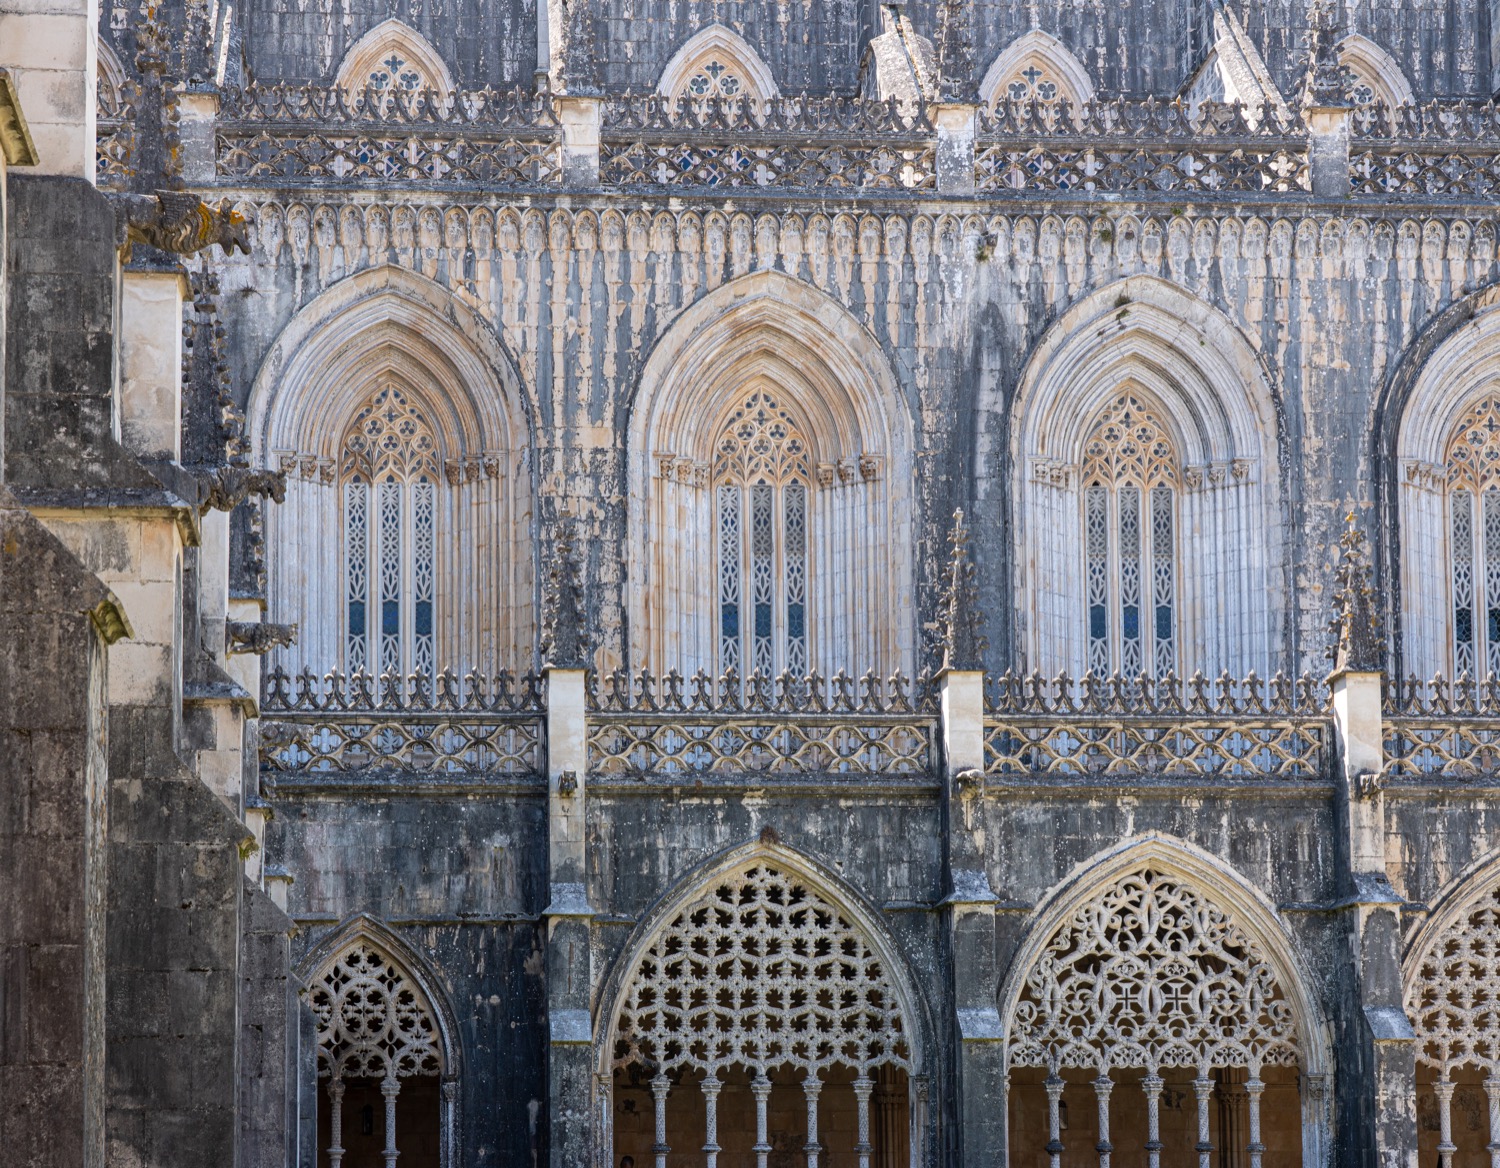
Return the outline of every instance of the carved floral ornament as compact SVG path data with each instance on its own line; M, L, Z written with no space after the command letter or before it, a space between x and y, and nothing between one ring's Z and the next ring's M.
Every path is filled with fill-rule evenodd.
M344 951L315 982L309 999L317 1022L320 1076L344 1079L365 1077L384 1079L441 1073L437 1026L433 1014L417 988L385 953L361 940Z
M1495 886L1435 936L1425 948L1407 992L1406 1008L1418 1035L1417 1061L1438 1070L1445 1082L1454 1070L1466 1066L1477 1068L1492 1078L1500 1077L1500 923L1500 885Z
M1059 927L1026 977L1010 1029L1009 1065L1046 1068L1054 1075L1067 1067L1109 1070L1138 1067L1154 1074L1164 1068L1194 1068L1202 1075L1214 1067L1248 1067L1255 1076L1266 1065L1296 1065L1299 1061L1296 1018L1271 965L1254 940L1219 907L1174 876L1149 866L1118 879L1082 905Z

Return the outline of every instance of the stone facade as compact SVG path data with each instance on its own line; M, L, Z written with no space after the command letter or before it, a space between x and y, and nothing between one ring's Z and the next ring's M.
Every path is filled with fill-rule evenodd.
M836 0L203 5L0 1L1 621L0 867L23 895L0 918L0 1135L26 1162L436 1168L520 1164L740 1168L1121 1164L1470 1168L1500 1147L1496 921L1500 879L1500 296L1492 202L1500 150L1492 3L1136 0L1118 4Z

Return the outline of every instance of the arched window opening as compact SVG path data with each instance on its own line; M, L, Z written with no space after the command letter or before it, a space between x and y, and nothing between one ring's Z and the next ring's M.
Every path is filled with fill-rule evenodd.
M1500 672L1500 397L1488 394L1467 411L1454 430L1447 449L1446 480L1448 491L1452 609L1451 637L1455 673L1473 677Z
M1127 390L1103 412L1087 440L1083 473L1083 513L1089 668L1102 676L1116 670L1128 678L1147 672L1160 676L1175 669L1177 629L1177 455L1167 431L1150 406Z
M442 1057L434 1012L417 987L387 954L362 940L343 950L314 981L309 999L317 1024L319 1077L326 1093L327 1106L319 1108L319 1168L378 1164L393 1168L399 1158L402 1168L439 1168L442 1160Z
M1394 58L1373 40L1352 33L1338 44L1339 58L1346 75L1348 97L1352 104L1362 107L1380 106L1390 110L1413 104L1415 99L1410 83Z
M1059 39L1040 30L1033 30L1010 44L994 61L981 82L979 91L982 102L990 107L1005 101L1050 103L1063 100L1075 108L1094 99L1096 87L1084 66Z
M436 440L425 416L396 385L387 385L378 390L359 411L344 434L341 473L344 504L344 539L346 636L345 657L349 671L362 670L377 676L387 673L403 676L413 671L432 676L435 663L435 599L438 460Z
M766 389L753 390L723 428L716 446L714 470L719 592L718 615L720 671L733 668L743 677L757 671L772 677L787 669L798 676L807 671L809 494L811 482L808 447L795 420Z
M1299 1165L1304 1147L1304 1110L1298 1020L1270 962L1252 937L1224 911L1173 874L1148 865L1114 880L1074 911L1054 930L1024 978L1008 1029L1009 1116L1012 1162L1061 1164L1066 1153L1106 1146L1141 1149L1152 1168L1218 1149L1227 1163Z
M431 43L413 28L394 18L380 22L352 45L340 63L335 80L336 87L355 93L369 91L379 95L390 95L400 91L411 93L426 91L445 97L455 89L455 82L446 64Z
M844 1163L885 1168L911 1165L919 1119L912 1102L909 1030L888 971L860 929L805 882L771 864L762 863L715 881L702 898L679 912L637 962L625 989L614 1029L611 1116L613 1163L665 1164L670 1153L702 1154L707 1164L748 1162L779 1151L807 1157L809 1163Z
M751 45L727 27L715 24L704 29L684 43L673 56L664 69L658 84L658 94L667 98L708 99L742 99L761 102L778 97L778 89L768 67Z

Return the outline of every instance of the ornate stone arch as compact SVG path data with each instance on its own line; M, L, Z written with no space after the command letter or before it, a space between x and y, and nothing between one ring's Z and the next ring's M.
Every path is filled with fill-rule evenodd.
M721 24L711 24L685 41L668 61L658 83L657 92L664 97L707 96L743 97L753 100L767 101L779 97L779 89L768 66L760 55L743 37ZM709 91L701 93L691 85L700 75L709 77ZM738 83L732 91L720 84L720 77L733 76ZM724 68L723 74L710 68L716 64Z
M1339 59L1351 75L1351 96L1357 104L1380 104L1391 110L1415 104L1415 96L1410 82L1393 56L1377 43L1362 35L1351 33L1338 42Z
M398 19L392 18L378 23L352 44L339 64L334 83L336 87L356 93L369 89L429 90L441 95L451 94L457 89L452 74L443 58L424 36ZM401 62L401 66L392 66L392 60Z
M1249 1071L1253 1085L1266 1065L1294 1064L1301 1072L1302 1163L1308 1168L1324 1168L1330 1150L1328 1106L1332 1032L1300 953L1273 905L1221 860L1176 838L1153 834L1126 841L1081 865L1042 897L1000 987L999 1011L1006 1044L1006 1069L1035 1065L1048 1070L1054 1141L1063 1068L1095 1069L1103 1082L1113 1071L1144 1070L1148 1110L1153 1114L1163 1068L1191 1068L1203 1083L1210 1067L1240 1065ZM1206 1131L1206 1094L1199 1091L1200 1133Z
M1034 29L1010 43L996 58L987 71L979 87L980 102L990 107L1016 96L1041 100L1066 100L1074 109L1095 99L1096 87L1088 70L1059 38L1040 29ZM1028 92L1013 95L1008 88L1013 82L1025 82ZM1043 92L1039 86L1048 83L1056 87L1056 92ZM1036 81L1026 75L1031 69L1036 71Z
M114 117L120 115L128 75L120 59L104 36L98 36L96 43L97 94L96 103L100 116Z
M1181 626L1177 673L1269 671L1282 615L1274 583L1281 569L1283 523L1278 438L1281 427L1270 376L1250 344L1224 314L1175 284L1152 276L1134 276L1103 288L1073 306L1048 330L1027 361L1013 400L987 402L981 418L980 465L998 465L996 446L1007 443L1014 481L1016 562L1023 565L1021 592L1030 602L1018 615L1026 670L1083 672L1088 666L1081 480L1088 436L1107 406L1129 390L1154 406L1157 424L1171 436L1182 474L1178 527Z
M1461 419L1483 399L1500 391L1500 287L1490 286L1454 305L1430 325L1405 352L1381 395L1372 429L1385 550L1381 560L1386 585L1393 595L1397 620L1395 670L1427 678L1439 672L1452 677L1456 671L1451 545L1453 520L1447 470L1449 448Z
M307 987L319 1028L319 1078L331 1080L335 1077L328 1061L330 1043L340 1049L342 1067L357 1075L400 1078L433 1073L439 1078L439 1168L458 1168L459 1086L463 1071L463 1056L456 1013L437 973L419 952L377 918L363 912L345 920L320 938L297 964L296 971Z
M663 1073L701 1073L714 1080L735 1064L760 1073L779 1067L813 1078L836 1067L860 1074L854 1087L861 1113L869 1106L871 1072L881 1066L900 1070L908 1077L911 1164L924 1163L928 1121L926 1098L934 1048L931 1017L911 969L890 936L880 912L846 882L814 860L781 844L762 840L731 849L690 870L644 914L614 964L598 998L600 1014L594 1026L601 1146L608 1149L613 1141L611 1089L615 1068L644 1059L662 1093L658 1102L658 1131L667 1088ZM658 1014L671 1014L673 1025L713 1039L659 1051L653 1043L673 1028L649 1019ZM697 991L712 985L733 986L732 998ZM716 958L736 966L732 976L711 970ZM828 989L799 996L795 988L811 985ZM747 1028L739 1019L742 1013L759 1021ZM707 1104L713 1114L718 1094L716 1088Z
M345 591L326 551L345 537L343 487L348 426L384 393L397 393L420 418L433 446L435 667L456 670L530 667L535 650L536 574L533 567L533 498L530 408L509 356L484 321L440 286L411 272L382 266L332 285L288 324L267 355L252 387L247 414L254 456L261 465L289 471L287 503L267 511L267 537L280 552L270 558L272 607L301 624L298 646L281 652L280 663L293 670L349 668L343 643Z
M914 632L911 621L911 417L905 397L875 338L841 306L821 292L780 272L764 271L733 279L682 313L655 345L645 363L628 422L630 625L633 664L661 671L675 667L686 673L718 665L715 519L711 496L722 429L757 392L774 398L804 442L811 478L808 508L808 663L824 672L911 669Z

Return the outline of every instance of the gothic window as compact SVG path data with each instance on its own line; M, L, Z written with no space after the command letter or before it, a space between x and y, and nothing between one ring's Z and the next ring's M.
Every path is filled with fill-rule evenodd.
M1112 881L1063 920L1023 979L1009 1028L1008 1069L1011 1081L1013 1154L1046 1153L1055 1168L1063 1151L1110 1143L1110 1095L1117 1090L1140 1091L1145 1108L1144 1145L1150 1163L1210 1146L1215 1096L1219 1097L1217 1132L1222 1142L1231 1131L1239 1148L1220 1144L1228 1163L1246 1150L1254 1166L1269 1149L1272 1163L1296 1162L1277 1153L1301 1150L1302 1119L1294 1072L1300 1061L1297 1019L1272 966L1253 938L1221 908L1171 874L1147 866ZM1067 1095L1073 1095L1073 1123L1063 1130ZM1163 1124L1166 1107L1189 1113ZM1225 1100L1239 1111L1226 1123Z
M722 25L714 24L705 28L686 41L667 63L658 82L657 93L666 98L767 100L777 96L778 91L769 69L752 46L736 33Z
M808 669L808 537L810 476L807 445L796 424L767 389L752 391L722 430L715 452L714 473L718 560L718 641L721 672L733 668L744 678L757 671L771 677L787 669L799 676Z
M431 87L430 81L398 51L392 51L380 61L368 76L368 85L377 90L395 89L414 90Z
M1032 100L1048 102L1056 100L1060 93L1059 82L1035 62L1030 62L1007 81L1005 87L1005 94L1009 100L1017 102Z
M1500 672L1500 396L1487 395L1465 412L1448 444L1446 463L1449 515L1450 579L1452 602L1452 645L1455 672L1473 677Z
M1145 672L1160 676L1175 668L1178 621L1176 527L1177 458L1170 438L1154 411L1133 393L1124 392L1104 411L1087 441L1083 471L1084 592L1089 668L1102 676L1116 670L1128 678Z
M702 1149L710 1158L723 1151L732 1162L767 1145L768 1126L797 1135L796 1147L818 1145L821 1136L831 1161L860 1152L860 1163L897 1164L897 1149L908 1146L905 1084L911 1067L908 1031L889 972L859 927L806 883L768 863L716 880L703 896L676 915L637 962L624 992L614 1032L615 1093L639 1093L646 1107L619 1109L622 1115L645 1113L642 1123L615 1127L615 1156L655 1154L661 1164L669 1148L681 1152L686 1131L708 1136ZM683 1089L696 1078L700 1099L693 1117Z
M351 1164L373 1163L383 1156L388 1166L399 1156L403 1168L438 1164L433 1137L440 1129L438 1080L443 1071L437 1026L432 1011L422 994L388 955L361 940L343 951L314 981L309 1000L317 1026L319 1078L325 1080L329 1106L320 1117L319 1164L339 1168L347 1156Z
M1001 102L1068 102L1074 109L1094 99L1095 88L1092 79L1083 65L1058 38L1040 30L1033 30L1012 42L991 64L980 84L979 90L982 102L991 106Z
M1419 1111L1436 1104L1439 1164L1451 1168L1456 1154L1480 1155L1500 1142L1500 1014L1494 1006L1500 998L1500 886L1491 889L1425 946L1407 990L1407 1013L1416 1028L1419 1077ZM1476 1123L1454 1125L1454 1112L1488 1115L1488 1145Z
M1344 70L1350 103L1358 107L1382 106L1391 110L1414 103L1415 98L1405 74L1391 55L1375 42L1357 34L1351 34L1339 42L1338 49L1340 62Z
M373 394L347 429L343 445L341 473L344 506L345 654L348 669L380 674L434 673L436 502L438 471L435 440L429 422L397 386L388 385Z
M744 87L742 80L734 68L715 59L710 59L702 64L688 79L686 86L686 94L696 98L709 97L732 97L738 95Z
M368 90L387 97L396 92L430 91L439 95L449 95L455 88L454 79L442 58L428 41L412 28L395 18L378 23L349 48L338 68L335 86L358 93Z

